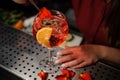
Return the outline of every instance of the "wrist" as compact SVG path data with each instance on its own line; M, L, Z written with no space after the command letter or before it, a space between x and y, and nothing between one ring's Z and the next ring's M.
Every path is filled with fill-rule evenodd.
M98 48L96 45L97 49L97 54L100 59L100 60L104 60L107 56L107 52L108 52L106 47L101 45L98 45Z

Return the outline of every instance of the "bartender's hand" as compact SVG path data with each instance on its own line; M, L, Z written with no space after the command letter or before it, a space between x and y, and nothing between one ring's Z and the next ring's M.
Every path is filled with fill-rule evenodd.
M102 53L98 50L100 50L99 47L100 46L92 45L80 45L82 46L74 47L68 47L63 50L59 51L57 54L57 56L62 56L54 63L58 64L62 64L60 65L65 68L68 67L78 68L86 66L94 63L98 61L102 56L103 55L99 55Z
M27 4L25 3L29 0L11 0L14 2L20 4Z

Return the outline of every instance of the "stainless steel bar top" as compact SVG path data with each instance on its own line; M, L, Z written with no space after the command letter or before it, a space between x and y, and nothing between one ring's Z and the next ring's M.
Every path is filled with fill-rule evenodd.
M39 62L41 60L44 58L47 58L47 49L38 44L32 36L21 31L14 29L8 25L0 24L0 67L3 68L8 71L20 77L25 80L41 80L38 76L37 74L42 71L42 68L39 66L44 66L45 68L45 64L44 63L40 65ZM83 73L87 71L88 72L91 74L92 78L92 80L120 80L120 70L111 66L105 64L101 62L99 62L95 64L84 68L78 69L71 69L74 70L76 72L76 76L72 79L74 80L78 80L78 78L77 74ZM60 74L60 71L56 69L60 69L60 68L59 64L58 66L55 66L53 70L54 70L54 72L53 74L49 74L48 79L49 80L55 80L55 76ZM53 51L55 53L62 48L57 48ZM5 74L8 75L10 74Z

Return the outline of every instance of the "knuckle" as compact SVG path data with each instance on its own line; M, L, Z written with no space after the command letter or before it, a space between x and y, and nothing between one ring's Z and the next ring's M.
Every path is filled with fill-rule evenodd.
M67 56L71 59L73 59L75 57L72 55Z

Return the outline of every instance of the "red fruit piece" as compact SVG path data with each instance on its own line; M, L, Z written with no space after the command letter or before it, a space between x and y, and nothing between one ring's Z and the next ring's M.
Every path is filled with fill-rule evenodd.
M56 78L56 80L68 80L66 76L66 75L61 74L63 75L58 75L54 78Z
M65 68L61 70L63 72L61 73L65 75L69 78L73 78L75 74L75 72L71 70L69 70L66 68Z
M39 72L38 75L42 80L47 80L48 74L45 72Z
M78 75L80 76L78 76L80 80L92 80L91 75L87 72L83 73Z
M70 70L69 70L66 68L65 68L61 70L62 74L61 75L57 75L55 78L57 79L55 80L70 80L74 77L75 73L74 71Z

